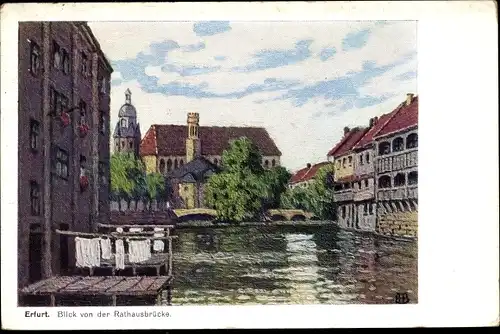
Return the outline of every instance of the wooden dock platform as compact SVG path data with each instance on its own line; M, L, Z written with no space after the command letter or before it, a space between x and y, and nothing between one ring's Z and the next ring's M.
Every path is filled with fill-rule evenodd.
M162 304L162 297L163 291L167 290L167 304L169 306L171 297L170 285L172 276L92 276L56 276L32 284L20 290L21 304L26 306L128 306L141 304L142 305L158 305Z

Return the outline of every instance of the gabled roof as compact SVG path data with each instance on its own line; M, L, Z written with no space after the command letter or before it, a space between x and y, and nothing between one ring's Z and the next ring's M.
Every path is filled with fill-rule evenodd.
M380 130L373 135L374 140L375 139L396 133L418 125L418 96L416 96L411 99L411 102L408 106L406 103L402 103L392 114L390 118Z
M263 156L281 156L281 153L265 128L253 127L230 127L200 126L198 131L201 144L201 155L222 155L223 151L229 147L229 141L242 137L246 137L252 141L258 148ZM140 156L150 155L171 156L182 156L186 154L186 140L188 132L188 125L163 125L155 124L150 127L141 142L140 147Z
M322 162L315 164L304 168L299 170L293 175L292 176L289 183L292 184L309 181L310 180L314 178L319 170L321 168L329 164L332 164L329 162Z
M332 156L337 157L345 154L353 149L353 148L366 133L370 128L356 127L347 132L338 144L328 152L328 156Z
M387 122L395 112L394 110L392 113L386 114L381 115L375 123L366 133L353 148L354 149L361 149L371 144L372 144L374 134L378 132Z

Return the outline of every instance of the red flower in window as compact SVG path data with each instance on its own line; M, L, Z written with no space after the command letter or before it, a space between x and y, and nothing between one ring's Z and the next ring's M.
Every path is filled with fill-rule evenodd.
M89 130L89 129L88 125L84 124L80 124L78 128L80 136L81 137L83 138L84 137L88 134Z
M86 190L89 184L89 181L87 176L86 175L82 175L81 177L80 175L80 187L81 191L82 191Z
M59 118L60 118L61 123L64 128L70 124L70 117L68 113L64 112L62 112Z

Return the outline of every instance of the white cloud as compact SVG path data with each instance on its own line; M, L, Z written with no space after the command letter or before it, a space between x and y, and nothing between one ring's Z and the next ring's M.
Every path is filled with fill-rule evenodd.
M166 61L170 64L189 67L221 66L221 71L193 76L182 76L177 73L164 73L159 66L149 66L145 68L146 75L159 77L159 84L175 83L197 85L207 81L209 91L221 94L243 90L252 84L262 84L266 78L299 81L304 85L308 85L342 76L352 71L360 71L364 62L373 61L379 66L390 64L411 52L416 52L416 24L396 22L376 27L373 22L355 22L316 22L301 24L292 22L274 23L232 23L230 32L200 38L192 32L192 23L95 23L91 25L105 53L113 60L132 58L139 52L148 52L150 44L170 39L183 46L205 42L206 48L196 52L183 52L180 48L169 52ZM117 113L124 100L124 92L128 87L132 92L132 102L137 110L142 133L146 132L151 124L185 124L187 112L195 111L200 113L201 124L223 126L236 125L265 126L283 153L282 162L287 168L295 170L309 163L324 161L327 153L341 137L344 126L367 125L369 118L392 111L405 97L406 92L416 92L416 79L401 81L395 80L398 75L417 70L415 59L367 82L359 91L362 95L375 96L394 94L392 98L378 105L365 108L354 108L344 112L340 111L343 101L331 101L317 96L298 108L288 100L271 101L259 104L254 101L267 100L280 96L283 92L260 92L238 99L200 99L181 96L166 96L160 93L150 94L145 92L136 80L123 83L111 90L112 131L117 120ZM246 73L229 72L231 68L252 63L252 55L263 49L292 49L298 40L313 39L310 49L312 56L302 62L281 67ZM349 31L371 28L372 33L364 47L346 52L342 51L342 40ZM324 47L335 47L338 53L323 63L318 55ZM215 60L216 55L227 57L223 62ZM122 78L122 74L115 72L112 78Z

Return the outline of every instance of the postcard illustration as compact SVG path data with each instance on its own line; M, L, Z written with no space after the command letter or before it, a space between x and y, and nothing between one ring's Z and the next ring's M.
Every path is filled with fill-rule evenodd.
M123 22L41 21L20 23L18 37L18 164L18 305L22 306L355 304L418 304L417 246L418 228L418 118L416 21Z

